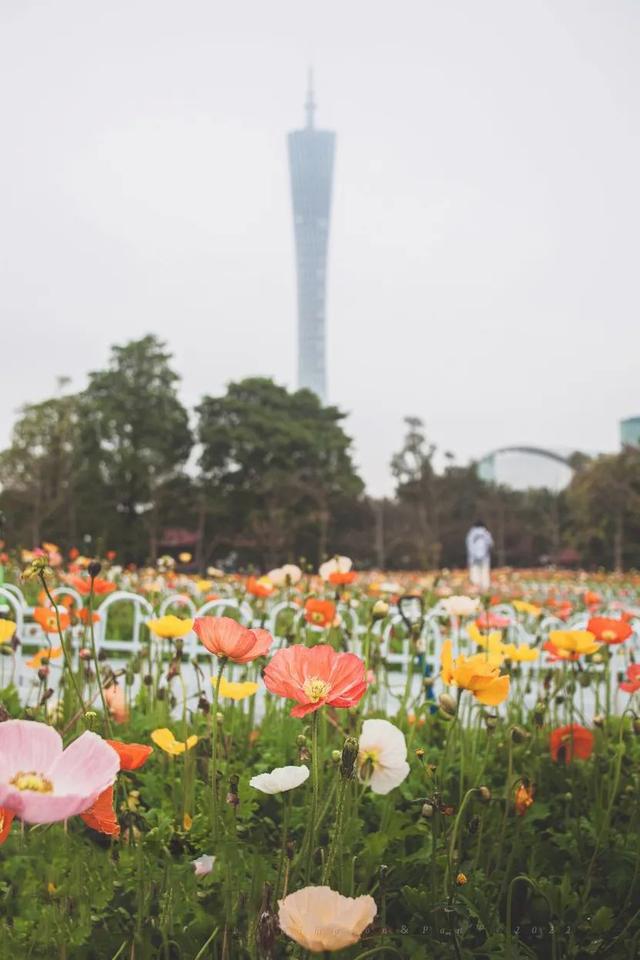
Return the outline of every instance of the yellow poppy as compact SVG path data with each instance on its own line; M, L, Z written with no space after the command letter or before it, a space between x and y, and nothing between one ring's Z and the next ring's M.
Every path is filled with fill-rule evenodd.
M550 631L549 640L556 650L564 653L578 655L589 655L597 652L601 645L596 640L594 634L587 630L557 630L555 631Z
M454 661L452 655L452 642L448 638L444 643L442 649L442 678L445 684L454 684L461 688L469 690L478 701L486 705L496 706L504 701L509 694L510 682L509 675L499 675L499 666L491 662L490 658L481 653L468 657L461 655Z
M61 657L63 652L61 647L55 648L44 648L39 650L30 660L26 661L26 666L35 669L39 669L43 664L43 660L47 659L48 661Z
M155 634L164 639L173 639L185 636L193 629L193 619L182 619L172 615L165 615L157 619L146 621L147 627Z
M540 616L542 611L540 607L527 601L515 600L513 602L513 606L517 612L536 617Z
M16 623L12 621L4 619L0 619L0 645L9 642L14 636L16 629Z
M258 684L253 682L235 682L227 681L224 677L220 679L219 690L219 696L231 699L235 701L240 701L255 694L258 689ZM216 678L211 678L211 682L214 687L216 686Z
M165 752L172 756L177 756L194 747L197 743L199 739L197 735L192 735L184 742L178 741L170 729L166 728L160 728L155 730L151 734L151 738L156 745Z
M508 644L503 646L503 651L505 658L517 662L531 662L537 660L540 655L540 650L529 646L525 644L517 646L513 644Z
M203 594L208 593L212 586L212 581L205 579L198 579L195 585L198 592Z

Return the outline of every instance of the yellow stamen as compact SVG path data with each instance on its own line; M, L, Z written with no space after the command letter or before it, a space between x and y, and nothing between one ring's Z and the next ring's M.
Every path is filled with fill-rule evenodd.
M34 771L27 772L18 772L10 782L11 785L22 791L27 790L42 793L53 793L53 785L50 780Z
M330 685L325 681L317 677L311 677L304 680L303 689L309 700L314 703L326 698L331 690Z

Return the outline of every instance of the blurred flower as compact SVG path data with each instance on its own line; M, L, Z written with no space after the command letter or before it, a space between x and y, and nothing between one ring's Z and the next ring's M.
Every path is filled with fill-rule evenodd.
M45 660L51 660L60 658L63 652L61 647L54 648L43 648L39 650L26 662L26 666L33 669L39 669Z
M14 813L7 809L0 807L0 845L4 843L8 836L14 819Z
M304 612L305 620L309 623L316 626L324 628L332 626L336 618L336 609L335 604L330 601L313 598L309 598L305 603Z
M89 624L89 612L88 608L83 608L78 611L78 617L82 624ZM95 611L92 611L91 618L91 622L96 623L101 619L99 613Z
M307 886L279 901L279 924L282 931L299 945L313 953L341 950L357 942L365 929L371 924L377 912L377 907L372 897L368 895L353 898L345 897L326 886Z
M160 728L155 730L151 734L151 738L158 747L171 756L178 756L191 749L197 744L199 738L195 735L189 736L185 742L178 741L170 729L166 728Z
M66 584L74 589L83 596L88 596L91 591L91 578L72 575L68 575L63 578ZM116 590L116 583L96 576L93 580L93 592L96 596L100 596L108 594Z
M221 658L226 658L238 663L247 663L267 654L274 638L268 631L261 629L248 629L229 617L220 617L205 616L194 619L193 629L207 650Z
M541 615L542 611L540 607L532 603L520 600L514 600L512 605L517 612L534 617L537 617Z
M129 717L129 711L127 707L123 688L116 683L112 683L103 690L106 703L110 713L114 720L119 724L126 723Z
M178 554L178 559L181 564L189 564L192 559L192 553L184 551Z
M595 639L594 634L586 630L554 630L549 633L549 642L557 653L558 656L563 659L574 658L574 656L590 655L594 653L599 649L600 645Z
M336 707L351 707L358 703L366 690L365 665L359 657L350 653L338 653L329 645L320 644L310 648L299 645L294 645L277 651L264 671L264 683L271 692L295 701L299 704L291 710L291 716L302 717L326 704Z
M191 861L194 868L194 872L197 877L204 876L211 873L217 857L210 855L203 854L199 857Z
M15 634L16 628L16 623L10 620L4 619L0 619L0 645L9 642Z
M259 578L249 577L246 583L246 588L247 592L254 596L262 598L270 596L274 589L274 585L268 577L263 576Z
M102 738L87 730L64 750L61 735L49 724L32 721L8 720L0 725L0 754L2 761L0 776L0 807L8 810L28 823L49 823L67 819L88 809L103 791L113 784L119 768L119 761L116 753Z
M385 719L369 719L364 721L359 741L358 764L358 776L361 781L368 784L374 793L385 795L404 781L411 771L406 759L407 755L406 741L402 731Z
M193 628L194 620L188 618L182 619L172 615L165 615L159 618L146 621L147 627L157 636L163 639L174 639L182 637L188 634Z
M511 618L490 611L487 613L481 613L477 618L475 622L477 626L482 629L493 628L504 629L510 626L512 622Z
M499 667L491 663L489 658L482 654L466 657L461 655L454 661L452 657L452 647L451 640L447 639L443 644L442 651L442 678L444 683L448 685L453 683L459 687L469 690L480 703L494 706L503 702L509 694L510 680L509 675L499 675Z
M352 560L344 556L336 556L320 565L319 570L320 577L325 581L330 581L332 576L337 574L342 575L350 573L352 566Z
M248 681L244 682L231 682L222 677L218 685L219 692L219 696L237 701L241 701L255 694L259 688L257 683ZM216 686L216 678L212 676L211 682L214 687Z
M630 664L627 668L627 680L620 682L620 689L628 693L632 694L640 690L640 664Z
M296 565L290 564L286 564L281 567L271 570L267 575L268 578L275 586L280 587L289 585L294 586L302 579L302 570Z
M260 774L251 778L248 784L266 794L277 794L291 790L299 786L309 778L309 768L304 765L292 765L273 769L270 773Z
M578 724L571 724L553 730L550 735L550 750L552 758L555 762L562 760L566 763L570 762L574 756L580 759L588 759L593 752L594 740L594 735L587 729Z
M611 645L622 643L633 634L633 629L626 621L611 618L599 617L595 617L590 619L587 625L587 630L599 641Z
M457 617L459 618L472 616L477 613L479 605L479 599L458 595L454 595L441 600L441 606L449 617Z

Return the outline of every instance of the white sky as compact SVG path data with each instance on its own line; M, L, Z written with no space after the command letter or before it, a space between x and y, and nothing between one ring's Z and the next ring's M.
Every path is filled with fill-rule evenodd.
M404 414L424 416L432 439L464 460L516 441L592 451L617 447L617 419L640 412L638 242L640 218L640 4L634 0L327 0L313 5L297 0L0 0L0 315L2 354L1 443L7 439L16 407L52 394L57 375L70 375L76 388L106 360L109 345L153 331L170 341L188 404L245 375L264 374L295 385L295 279L285 133L302 123L307 64L316 67L317 123L338 133L329 275L329 376L331 400L350 412L348 427L357 442L357 459L373 493L390 491L389 457L400 444Z

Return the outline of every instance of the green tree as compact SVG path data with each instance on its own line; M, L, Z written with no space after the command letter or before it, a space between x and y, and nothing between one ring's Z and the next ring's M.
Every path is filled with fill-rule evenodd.
M202 446L199 463L201 471L200 484L206 511L216 519L223 511L227 519L227 542L246 556L255 556L266 565L295 557L301 551L320 559L329 550L328 535L333 507L340 498L360 496L363 485L354 468L351 455L351 441L340 425L346 416L334 406L323 407L312 391L291 392L267 378L250 378L229 385L226 395L219 397L204 397L198 408L198 438ZM221 542L218 522L216 543Z
M433 568L439 565L441 549L439 530L440 523L436 485L436 475L433 460L437 447L433 444L428 442L423 421L416 417L405 417L407 430L401 450L393 456L391 463L391 471L396 481L396 492L400 502L410 506L414 513L413 528L419 563L423 568Z
M89 374L89 384L82 398L82 437L83 461L82 478L84 490L96 489L103 501L102 510L107 506L121 518L123 526L120 533L126 554L139 558L145 542L151 561L156 559L163 512L176 480L182 473L192 448L192 438L187 411L179 400L177 389L179 378L170 365L171 355L163 342L152 334L113 348L107 369Z

